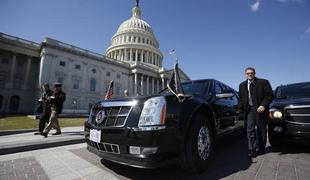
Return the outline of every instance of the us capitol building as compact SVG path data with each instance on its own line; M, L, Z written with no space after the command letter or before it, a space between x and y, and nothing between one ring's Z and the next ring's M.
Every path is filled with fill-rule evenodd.
M103 98L108 88L110 80L114 80L114 93L113 98L121 98L125 89L129 90L129 95L135 95L138 93L142 95L147 95L156 93L160 90L165 87L170 78L172 73L172 69L168 70L163 67L163 55L159 48L159 43L156 39L151 27L148 23L141 19L141 10L138 3L132 10L132 17L121 24L115 34L111 39L111 44L106 51L106 55L99 54L50 38L45 38L41 44L2 33L0 33L0 114L21 113L33 114L37 100L41 94L41 90L40 86L45 83L49 83L51 88L54 82L61 82L66 96L63 113L86 113L93 104ZM180 69L181 81L189 80L189 77Z

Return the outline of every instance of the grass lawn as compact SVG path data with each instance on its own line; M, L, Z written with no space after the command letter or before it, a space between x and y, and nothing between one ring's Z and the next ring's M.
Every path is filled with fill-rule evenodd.
M28 116L14 116L10 117L0 118L0 130L5 130L24 129L37 129L39 120L35 120L27 117ZM58 117L61 128L62 127L82 126L83 126L84 122L86 118L59 118Z

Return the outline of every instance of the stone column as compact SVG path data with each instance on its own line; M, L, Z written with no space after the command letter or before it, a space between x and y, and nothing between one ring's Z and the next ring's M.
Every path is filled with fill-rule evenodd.
M135 54L135 62L139 61L138 60L138 49L136 49Z
M124 50L125 55L124 56L124 60L127 61L128 61L128 53L126 47Z
M152 94L154 94L155 90L155 86L154 79L152 76Z
M164 78L160 79L162 80L162 89L166 87L165 86Z
M137 79L138 77L136 76L138 76L136 72L134 75L134 95L138 94L137 93L137 84L138 86Z
M144 78L143 80L143 74L141 74L141 83L140 81L141 88L140 86L141 90L140 91L141 95L144 95L144 89L143 82Z
M13 84L15 71L16 63L16 55L17 57L16 53L14 53L12 59L12 64L9 77L9 82L8 86L9 88L13 88Z
M155 80L157 81L157 94L159 91L159 79Z
M146 51L146 63L149 63L149 51Z
M150 94L149 91L149 76L147 76L147 77L146 81L147 80L146 85L147 87L146 86L147 90L146 88L146 94Z
M133 61L133 52L131 47L130 49L130 54L129 61Z
M27 84L28 86L30 72L31 66L31 58L33 57L28 56L27 61L26 70L25 79L24 80L23 89L27 89Z

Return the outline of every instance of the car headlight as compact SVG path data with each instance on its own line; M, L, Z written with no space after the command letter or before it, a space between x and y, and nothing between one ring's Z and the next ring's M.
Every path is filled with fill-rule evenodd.
M166 101L164 97L162 96L158 96L160 97L155 97L151 98L146 101L145 102L140 116L138 125L139 127L143 126L162 125L165 123L166 107Z
M270 109L269 112L269 117L272 119L281 119L283 116L282 112L280 110L276 109Z

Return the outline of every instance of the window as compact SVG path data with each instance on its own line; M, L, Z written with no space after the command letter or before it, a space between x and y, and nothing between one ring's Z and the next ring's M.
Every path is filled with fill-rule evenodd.
M3 87L5 86L7 76L5 72L0 72L0 87L4 88Z
M222 92L222 88L219 82L215 82L215 92L216 94L220 94Z
M81 66L77 64L75 65L75 69L76 69L80 70Z
M94 73L96 73L96 69L92 69L92 73L96 74Z
M13 87L16 88L21 88L22 82L22 77L18 76L16 77L14 77L13 83Z
M141 40L139 36L138 38L138 43L140 43L140 39Z
M79 89L79 84L80 80L76 79L74 79L73 82L73 89Z
M1 62L4 64L9 64L9 60L7 58L3 58Z
M110 76L112 74L110 72L106 72L106 76Z
M65 67L65 63L66 65L65 61L61 61L60 60L59 65Z
M9 109L10 112L18 112L19 105L20 101L20 97L18 96L11 96L10 100Z
M116 83L115 86L115 91L116 95L121 95L121 87L120 83Z
M121 75L119 74L117 74L117 79L120 79Z
M95 78L91 78L90 85L90 91L94 91L92 92L96 91L96 79Z
M133 42L136 42L136 37L133 37Z
M22 60L21 60L17 61L18 68L19 67L23 67L24 63L24 61Z
M64 77L58 77L57 82L61 83L62 85L64 82Z

